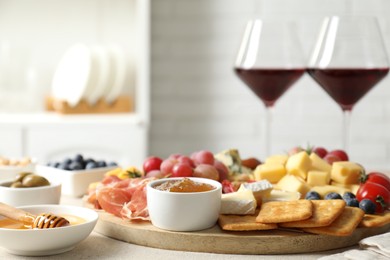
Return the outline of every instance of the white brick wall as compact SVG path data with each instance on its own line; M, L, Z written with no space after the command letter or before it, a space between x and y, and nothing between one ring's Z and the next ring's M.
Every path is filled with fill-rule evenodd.
M264 157L262 118L265 114L263 105L233 73L233 63L246 20L258 15L294 19L298 22L300 35L306 56L313 43L323 16L334 14L365 14L376 15L380 20L390 54L390 0L326 0L179 0L152 0L152 103L151 154L166 156L172 153L188 153L201 149L208 149L217 152L221 150L234 147L239 149L243 157L250 156ZM272 143L272 153L281 153L296 145L316 144L331 148L341 148L341 110L309 76L305 76L278 100L274 109ZM390 170L390 79L389 77L378 85L357 104L352 114L351 127L351 143L350 154L352 159L365 165L370 168Z

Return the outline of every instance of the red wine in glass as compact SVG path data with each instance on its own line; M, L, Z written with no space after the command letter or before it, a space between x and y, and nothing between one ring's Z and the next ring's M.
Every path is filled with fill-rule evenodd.
M307 71L314 80L338 103L342 109L348 111L352 110L353 106L383 78L388 74L389 68L340 68L334 69L328 68L330 69L307 69Z
M323 21L316 43L310 56L307 72L341 108L343 112L343 130L342 134L343 146L345 150L349 150L349 125L350 115L353 108L370 90L388 74L389 66L386 50L378 22L376 17L370 16L336 16L326 17Z
M235 71L238 76L264 103L266 107L272 107L279 98L281 96L302 76L305 71L304 68L283 69L275 68L270 69L264 68L253 68L251 69L235 68Z
M236 74L252 91L265 105L264 126L264 138L265 156L269 156L271 152L271 111L276 102L305 72L305 65L298 35L296 31L296 26L294 22L288 21L269 19L251 19L247 24L236 59L234 70Z

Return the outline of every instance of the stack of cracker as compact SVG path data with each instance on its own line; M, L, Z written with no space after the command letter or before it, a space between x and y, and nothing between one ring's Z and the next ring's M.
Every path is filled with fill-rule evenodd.
M386 212L380 215L365 215L362 209L355 207L348 207L343 200L298 200L296 201L277 201L267 202L262 205L260 210L254 215L239 216L237 215L220 215L218 223L223 230L240 231L267 230L281 228L294 228L302 230L309 233L337 236L350 236L358 226L365 227L378 227L390 223L390 211Z

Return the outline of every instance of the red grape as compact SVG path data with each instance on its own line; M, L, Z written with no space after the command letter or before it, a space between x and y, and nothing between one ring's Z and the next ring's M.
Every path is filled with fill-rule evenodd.
M215 160L214 162L214 166L217 170L219 174L219 181L223 182L222 181L228 178L229 171L225 164L224 164L218 160Z
M334 161L335 162L340 161L342 160L337 156L333 154L328 153L323 159L328 162L328 163L332 165Z
M146 159L143 164L143 169L145 173L147 173L153 170L160 170L160 167L162 163L162 159L158 157L154 156L153 156Z
M195 156L195 160L194 161L196 165L203 164L213 165L214 163L214 156L211 152L206 150L202 150L202 151L197 152Z
M164 175L160 170L152 170L148 172L145 177L149 178L152 177L159 178L163 178L165 177L165 173Z
M328 153L328 152L325 148L321 147L315 147L312 152L316 153L320 158L324 158Z
M177 159L181 156L183 155L176 153L175 154L171 154L168 158L169 159Z
M187 156L182 156L178 157L177 161L180 163L187 164L193 168L195 167L195 165L192 159Z
M328 153L331 154L335 155L340 158L341 161L349 161L349 158L346 152L342 150L333 150L330 152Z
M165 160L162 163L160 168L162 173L165 174L171 174L172 172L172 170L174 166L177 162L177 161L173 159L169 159L169 158Z
M299 147L293 147L293 148L289 150L288 155L289 153L289 156L293 155L302 151L304 151L303 148Z
M192 177L193 175L193 169L187 164L179 163L175 165L174 165L172 169L172 173L171 177Z
M212 165L204 164L200 164L195 168L193 176L196 177L212 179L218 181L219 179L219 174L216 168Z

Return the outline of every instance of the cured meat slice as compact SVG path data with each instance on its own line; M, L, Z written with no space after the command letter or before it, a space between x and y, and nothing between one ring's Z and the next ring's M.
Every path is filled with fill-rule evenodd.
M131 200L131 194L126 191L126 190L119 188L106 187L104 188L98 189L96 192L96 197L99 204L102 209L106 211L119 217L121 217L121 213L120 213L124 205Z
M117 183L122 181L118 176L114 175L110 175L108 176L104 176L103 181L102 179L101 184L107 186L105 185L109 185Z
M123 207L121 212L122 218L133 220L150 220L147 205L146 184L155 178L148 178L150 179L145 179L141 182L138 185L133 193L131 201L125 204Z

